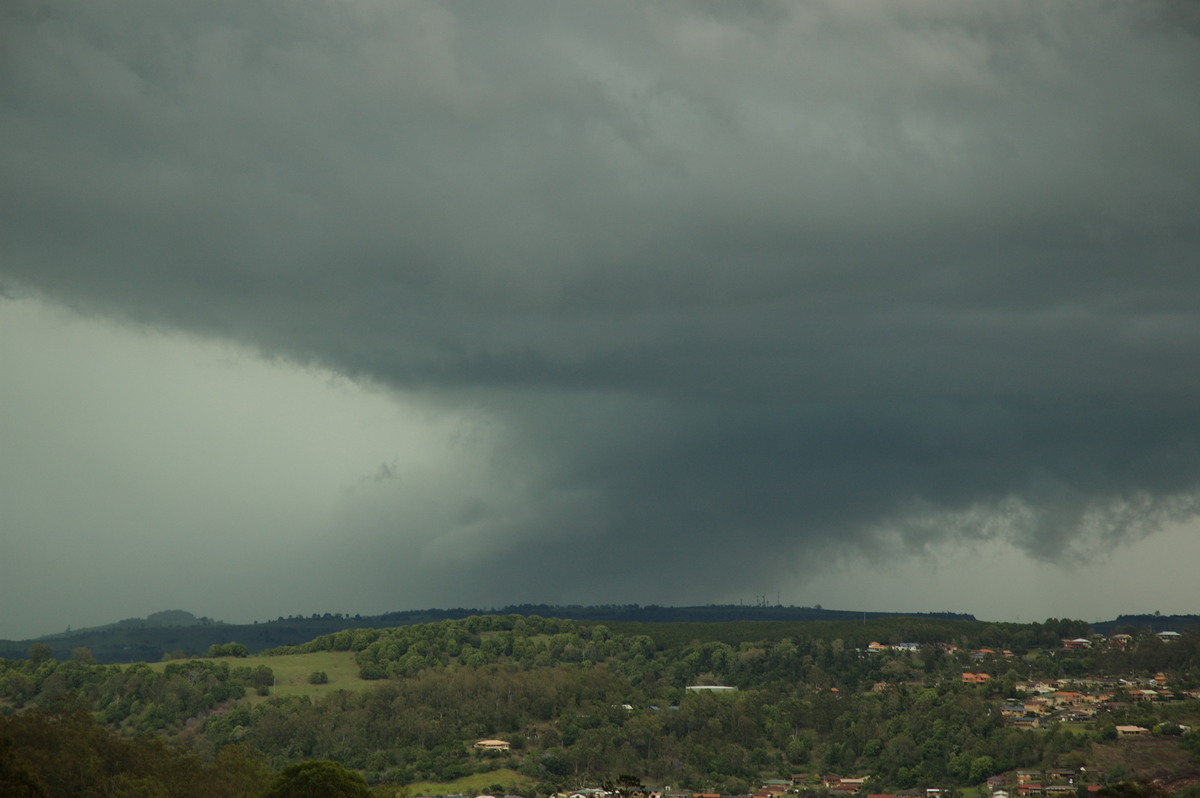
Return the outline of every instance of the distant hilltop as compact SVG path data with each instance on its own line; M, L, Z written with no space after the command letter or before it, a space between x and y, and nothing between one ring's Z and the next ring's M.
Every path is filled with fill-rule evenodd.
M208 625L224 625L223 622L204 617L198 617L185 610L172 609L151 613L145 618L133 618L120 620L114 623L91 627L83 627L73 630L69 627L65 632L41 636L33 640L45 642L66 638L75 638L82 634L104 633L114 629L143 628L172 628Z
M251 653L280 646L301 644L319 636L351 628L386 628L464 618L473 615L536 615L593 622L677 623L850 621L904 617L974 622L973 615L947 612L935 613L863 612L757 603L750 605L711 605L679 607L652 605L567 605L533 604L511 605L500 608L452 608L396 611L373 616L330 614L298 615L250 624L228 624L182 610L167 610L102 626L76 629L23 641L0 641L0 658L25 658L33 642L49 645L56 659L66 659L76 647L87 647L99 662L157 661L165 655L197 656L213 645L235 642L245 645Z
M147 626L188 626L213 622L206 618L198 618L191 613L183 610L167 610L149 614L145 620Z
M972 614L947 612L918 613L833 610L819 606L799 607L760 603L749 605L713 605L674 607L654 605L572 605L524 604L493 608L449 608L399 611L370 616L325 613L286 617L249 624L228 624L182 610L168 610L103 626L71 631L24 641L0 641L0 658L25 659L33 643L47 644L57 659L67 659L76 647L90 648L95 660L106 663L148 661L203 654L212 646L236 642L252 653L283 646L303 644L315 638L348 629L389 628L465 618L474 615L523 615L601 623L624 623L634 626L745 623L752 625L777 622L838 624L899 623L915 622L981 624ZM1092 631L1108 634L1121 630L1183 631L1200 625L1200 616L1122 615L1117 620L1090 624Z

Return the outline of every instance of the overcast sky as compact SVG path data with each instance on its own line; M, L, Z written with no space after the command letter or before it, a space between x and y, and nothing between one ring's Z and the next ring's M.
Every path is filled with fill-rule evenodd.
M0 13L0 637L18 638L177 608L233 622L284 615L529 602L679 604L766 601L854 609L963 611L988 619L1110 618L1122 612L1200 612L1200 179L1200 9L1187 2L403 2L9 1Z

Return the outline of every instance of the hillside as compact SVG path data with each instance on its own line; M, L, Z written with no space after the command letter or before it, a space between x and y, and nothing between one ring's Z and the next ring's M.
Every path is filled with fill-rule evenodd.
M36 659L0 660L0 717L26 717L80 701L97 721L122 734L154 735L202 753L247 746L275 770L306 760L334 760L381 785L448 784L535 796L633 773L647 783L742 795L764 780L804 775L798 785L819 792L820 776L868 776L872 790L972 789L991 775L1012 779L1017 769L1052 770L1092 780L1147 776L1184 784L1197 773L1200 719L1200 632L1190 631L1171 644L1145 633L1120 646L1064 649L1061 639L1076 636L1083 622L1064 620L1035 624L990 624L969 620L900 617L816 622L607 623L515 615L485 615L381 629L348 629L254 655L187 659L123 666L93 664L84 651L61 663L41 649ZM1125 724L1145 729L1145 736L1126 739L1116 729ZM487 737L507 750L476 750L474 743ZM715 685L734 689L717 693L689 688ZM1022 706L1020 718L1007 714L1014 702Z
M401 611L372 616L333 614L295 616L250 624L228 624L176 610L153 614L146 619L133 619L21 641L0 640L0 658L24 658L34 643L47 644L56 658L65 659L78 647L87 647L99 663L123 663L160 660L164 655L202 655L213 645L237 641L253 653L280 646L298 645L319 636L350 628L384 628L464 618L475 615L533 615L591 621L643 623L774 621L859 621L884 618L907 617L935 619L973 620L972 616L955 613L854 612L805 607L721 605L674 607L627 605L580 606L524 605L488 610L459 608Z

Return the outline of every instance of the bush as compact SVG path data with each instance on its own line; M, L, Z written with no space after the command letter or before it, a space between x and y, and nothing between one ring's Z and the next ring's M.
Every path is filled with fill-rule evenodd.
M315 671L309 675L308 682L315 685L320 684L325 684L329 682L329 678L326 672L322 671Z

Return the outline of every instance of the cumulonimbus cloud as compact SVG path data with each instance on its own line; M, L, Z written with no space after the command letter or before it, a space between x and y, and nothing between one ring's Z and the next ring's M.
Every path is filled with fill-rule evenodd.
M685 596L697 577L743 568L796 569L803 546L850 546L886 535L915 548L956 535L1002 535L1047 558L1088 540L1142 535L1161 520L1192 516L1200 486L1198 256L1200 22L1187 6L1159 3L963 6L910 3L495 5L429 3L207 4L8 3L0 36L0 213L5 291L36 294L86 310L240 342L260 351L486 413L505 430L488 454L493 476L515 469L502 491L481 476L462 501L423 518L489 546L475 572L521 561L533 545L546 566L540 586L563 596L580 583L662 581L661 562L686 560L671 588ZM407 499L383 496L403 530Z

